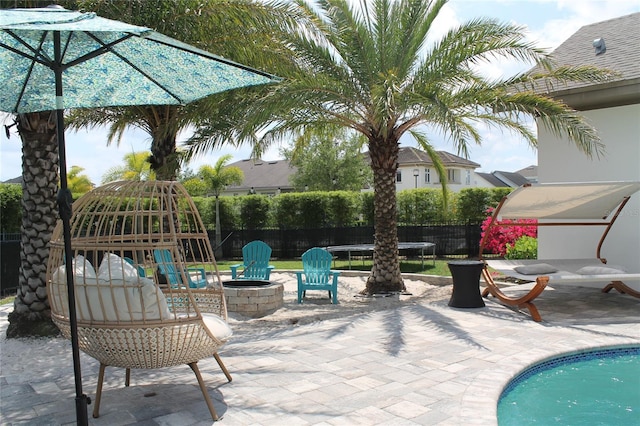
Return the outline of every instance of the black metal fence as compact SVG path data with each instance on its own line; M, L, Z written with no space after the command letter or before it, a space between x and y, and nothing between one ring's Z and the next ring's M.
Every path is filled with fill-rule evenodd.
M312 247L321 247L352 244L373 244L374 228L370 226L305 229L234 230L224 234L222 248L223 258L242 258L242 246L253 240L261 240L272 246L272 257L284 259L299 258L303 252ZM480 224L439 223L420 226L398 226L399 242L427 242L436 243L436 256L461 256L474 257L478 255L481 231ZM15 293L19 283L20 251L21 234L0 234L0 295ZM213 247L216 239L212 230L209 235ZM335 253L340 256L346 256L346 253ZM413 254L408 250L407 255Z
M19 283L20 254L21 234L0 234L0 296L4 296L8 294L14 294L17 290Z
M238 258L242 256L242 247L247 243L253 240L261 240L267 243L273 249L272 256L276 258L299 258L303 252L312 247L323 247L336 245L359 244L373 244L374 228L369 226L352 227L283 230L279 229L255 230L235 230L222 234L223 241L221 245L224 258ZM478 256L481 232L480 224L439 223L421 226L402 226L398 227L399 242L427 242L436 243L436 256L457 255L472 257ZM212 231L210 237L213 247L215 239Z

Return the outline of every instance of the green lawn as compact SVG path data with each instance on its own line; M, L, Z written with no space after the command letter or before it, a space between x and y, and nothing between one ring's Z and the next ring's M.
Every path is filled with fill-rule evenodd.
M425 259L423 269L421 260L401 260L400 268L402 273L415 273L431 275L447 276L451 275L447 265L448 260L436 260L435 265L431 259ZM274 270L302 270L302 260L274 260L269 263L274 265ZM370 271L372 266L372 261L369 257L364 259L352 259L351 264L351 270ZM332 269L341 270L349 270L349 260L336 260ZM221 271L230 271L229 265L239 264L239 261L231 261L224 260L217 262L218 266Z

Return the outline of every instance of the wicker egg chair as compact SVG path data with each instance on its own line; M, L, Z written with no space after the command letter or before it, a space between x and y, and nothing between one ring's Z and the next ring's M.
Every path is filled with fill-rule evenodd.
M208 236L194 203L180 183L159 181L138 182L112 182L95 189L74 202L70 226L78 336L79 349L99 361L100 365L93 415L98 418L105 368L109 366L126 368L125 386L129 385L131 369L152 369L187 364L194 372L208 408L215 421L218 417L197 365L198 360L213 356L230 382L232 378L216 352L233 334L226 323L227 315L223 287ZM70 338L70 325L67 290L62 226L59 222L52 235L47 270L48 295L53 320L66 338ZM153 254L162 253L173 265L158 265ZM187 284L197 280L206 282L206 287L194 288ZM171 266L174 276L170 281L161 273Z

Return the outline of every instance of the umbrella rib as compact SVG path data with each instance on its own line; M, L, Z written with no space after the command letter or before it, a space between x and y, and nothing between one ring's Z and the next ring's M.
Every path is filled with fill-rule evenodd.
M169 90L161 84L149 74L145 72L125 57L115 50L112 47L132 37L138 35L132 34L127 34L127 36L107 44L91 33L87 32L86 34L102 46L102 47L70 63L69 66L74 65L85 60L87 60L105 53L108 51L116 56L154 84L163 91L183 105L184 101L180 97Z
M50 58L47 58L42 50L42 46L46 37L46 33L43 34L40 40L38 48L34 49L31 45L26 42L20 37L10 30L6 30L6 33L13 37L19 43L32 52L31 56L24 52L0 42L0 46L32 61L30 65L19 95L16 100L16 103L13 109L17 111L27 87L27 83L29 80L36 62L48 67L52 69L52 62Z
M48 67L51 67L52 60L43 55L43 52L41 48L43 43L46 36L44 33L41 39L38 50L34 48L20 37L13 32L9 30L5 30L6 33L10 35L18 42L32 52L32 56L25 52L17 49L4 43L0 42L0 46L10 51L28 59L39 63Z
M117 52L112 49L112 47L127 40L135 35L131 34L128 34L124 37L110 43L106 43L99 39L89 32L84 33L102 46L64 65L65 68L68 68L89 60L106 53L112 53L123 59Z
M266 72L241 64L224 58L213 54L204 50L199 49L189 45L185 45L184 47L174 43L168 43L156 37L150 36L145 36L146 40L151 40L159 44L203 57L217 61L224 64L236 67L240 69L266 77L270 79L279 81L283 79ZM152 33L152 35L156 34L163 35L159 33ZM177 40L170 40L174 42Z

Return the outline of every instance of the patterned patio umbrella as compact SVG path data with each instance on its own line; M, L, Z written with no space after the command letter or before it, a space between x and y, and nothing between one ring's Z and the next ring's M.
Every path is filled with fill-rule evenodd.
M67 186L64 132L64 109L84 107L185 104L215 93L241 87L277 82L277 77L222 58L145 28L99 17L94 14L66 10L58 6L44 8L0 10L0 111L11 113L26 113L50 110L55 110L57 117L57 139L59 147L61 188L57 196L65 241L66 264L71 265L70 233L71 199ZM66 274L68 290L76 391L76 411L79 424L88 424L87 411L88 398L82 393L82 388L74 297L73 274Z

